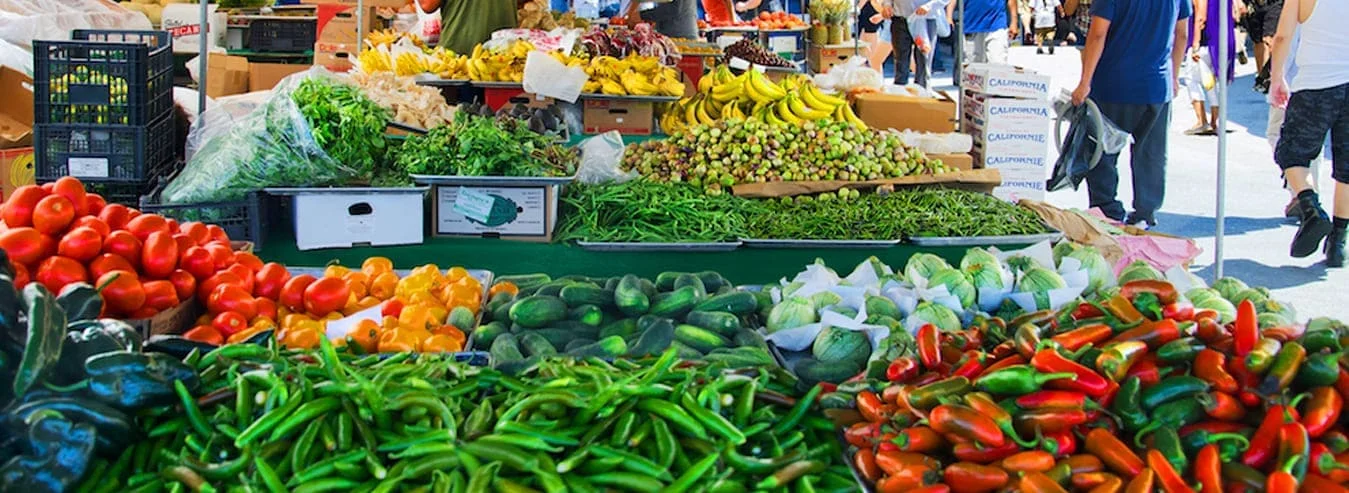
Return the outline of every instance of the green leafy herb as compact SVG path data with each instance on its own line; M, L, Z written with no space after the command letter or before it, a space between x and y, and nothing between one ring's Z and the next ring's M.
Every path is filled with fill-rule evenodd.
M525 122L509 118L479 117L460 111L452 124L431 129L425 136L410 137L398 152L397 166L410 174L477 176L569 176L575 173L578 160L577 151L557 143L552 136L541 135L530 130Z

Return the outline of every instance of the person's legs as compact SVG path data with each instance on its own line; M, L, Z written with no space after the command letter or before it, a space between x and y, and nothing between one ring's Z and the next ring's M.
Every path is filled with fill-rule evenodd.
M907 20L900 17L893 17L891 21L892 46L895 62L895 76L894 81L896 85L908 85L910 72L910 64L914 47L913 39L909 29Z
M1207 116L1207 112L1205 111L1203 99L1194 99L1192 93L1192 106L1196 114L1197 122L1193 127L1185 131L1185 135L1197 135L1208 129Z
M1332 224L1321 206L1316 191L1310 187L1308 164L1316 157L1327 132L1331 131L1340 114L1345 112L1343 106L1349 103L1344 97L1345 87L1294 92L1287 105L1284 121L1275 154L1275 160L1284 171L1284 176L1290 189L1298 197L1300 226L1290 248L1290 255L1299 258L1308 256L1315 252L1331 229Z
M1149 225L1155 224L1155 214L1160 208L1164 198L1166 181L1167 145L1170 110L1170 102L1156 105L1134 105L1138 114L1131 129L1136 141L1131 148L1131 169L1133 184L1133 211L1130 222L1145 222Z
M987 63L1008 64L1008 51L1010 41L1008 37L1008 31L1005 27L990 33L986 33L983 43L983 48L985 51Z
M928 34L934 36L929 40L926 51L915 48L914 56L915 68L915 81L917 85L927 88L929 84L931 63L938 48L934 32L936 32L936 20L926 20Z
M989 63L989 50L987 38L992 35L989 33L971 33L967 35L967 46L966 51L971 53L971 58L967 61L970 63Z
M876 54L879 50L878 34L874 31L870 32L863 30L859 36L860 40L868 46L866 54L870 67L879 71L879 67L883 64L884 58L878 59Z
M1087 179L1090 207L1099 208L1108 217L1117 221L1124 221L1127 213L1125 207L1117 198L1119 175L1117 167L1119 154L1108 154L1103 156L1096 166L1089 171ZM1134 108L1138 105L1130 105L1096 102L1103 115L1122 129L1131 133L1136 126L1138 117Z
M1331 128L1331 146L1332 176L1335 182L1333 206L1332 229L1325 243L1326 264L1330 267L1344 267L1346 260L1346 230L1349 230L1349 107L1349 83L1337 87L1340 112Z

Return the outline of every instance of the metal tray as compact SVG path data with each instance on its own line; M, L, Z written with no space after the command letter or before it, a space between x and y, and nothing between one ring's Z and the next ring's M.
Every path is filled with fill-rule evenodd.
M416 184L423 185L460 185L483 186L533 186L566 184L575 180L575 176L557 177L526 177L504 176L469 176L447 175L422 175L412 174L411 177Z
M1048 233L1028 235L986 236L964 237L908 237L905 242L918 246L931 247L969 247L993 245L1020 245L1033 244L1045 241L1056 241L1064 237L1061 232L1056 231Z
M761 30L753 26L728 26L726 27L709 27L703 30L705 31L710 32L716 31L725 32L757 32Z
M418 85L434 87L463 86L470 83L470 81L466 79L450 79L429 78L425 79L415 79L415 83Z
M523 89L523 82L509 82L487 81L469 81L470 85L477 87L488 88L514 88Z
M677 101L682 98L680 96L634 95L612 95L593 93L582 93L579 98L583 99L606 100L633 101L644 102L670 102Z
M902 240L801 240L779 239L758 239L742 238L743 245L748 248L775 248L798 249L823 248L873 249L889 248L899 244Z
M759 32L764 33L772 34L775 33L797 33L809 31L810 28L806 27L800 27L802 28L780 29L762 30Z
M728 242L675 243L612 242L596 242L578 241L577 245L586 251L603 252L722 252L731 251L741 246L742 242L738 241Z
M349 194L372 193L407 194L423 194L430 188L426 187L303 187L278 187L276 188L266 188L262 190L268 194L286 196L324 194Z

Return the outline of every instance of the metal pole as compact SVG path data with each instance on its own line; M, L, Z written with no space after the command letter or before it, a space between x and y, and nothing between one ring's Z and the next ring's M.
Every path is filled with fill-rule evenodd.
M1209 0L1219 2L1219 36L1217 91L1220 104L1217 127L1218 138L1217 161L1217 190L1215 218L1215 280L1224 276L1225 197L1227 153L1228 93L1228 73L1230 69L1228 42L1231 36L1229 31L1231 23L1232 4L1233 0Z
M953 52L954 56L954 66L952 71L953 77L953 84L958 88L960 87L961 75L963 71L964 54L964 50L966 38L964 22L965 8L965 0L957 0L957 29L956 33L957 39L955 40ZM963 111L962 107L959 111Z
M208 55L209 7L207 1L199 1L199 14L201 25L199 36L199 40L198 101L199 105L197 114L200 115L205 109L207 96L206 91L208 76Z

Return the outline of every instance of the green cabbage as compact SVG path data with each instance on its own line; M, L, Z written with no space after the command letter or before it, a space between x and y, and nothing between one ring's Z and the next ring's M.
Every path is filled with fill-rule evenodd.
M967 251L960 264L960 270L967 274L976 289L991 289L1000 290L1006 287L1004 284L1003 267L1000 261L991 253L981 248L976 247Z
M910 257L907 263L904 271L907 278L910 282L916 282L917 279L927 279L940 270L952 267L943 259L933 254L925 253L919 253Z
M1230 277L1223 277L1214 282L1212 288L1218 292L1224 299L1233 300L1241 292L1250 288L1246 283L1236 278Z
M867 295L865 299L865 306L868 317L884 316L897 319L901 317L899 309L895 302L888 298L872 295Z
M821 291L811 296L810 300L814 305L815 309L818 310L841 303L843 299L839 295L831 291Z
M964 273L959 270L952 268L946 268L936 272L929 278L928 283L929 288L934 288L938 286L945 286L948 292L959 299L961 306L965 308L972 307L975 301L976 290L969 277Z
M789 298L774 306L771 310L765 324L769 333L773 333L781 330L790 329L818 322L817 312L813 303L806 299L793 297Z
M1250 300L1258 308L1269 299L1269 293L1267 289L1263 288L1248 288L1237 293L1230 301L1235 305L1240 303L1245 300Z
M1016 287L1017 292L1033 294L1037 308L1042 310L1051 308L1048 293L1053 290L1067 288L1066 282L1056 271L1036 265L1024 272Z
M1192 304L1196 304L1205 299L1212 297L1222 297L1220 293L1214 289L1199 287L1197 288L1192 288L1184 293L1185 298L1189 300Z
M1286 326L1292 323L1277 313L1260 313L1257 318L1259 328L1263 329Z
M1296 313L1291 304L1281 302L1270 298L1261 303L1256 304L1257 313L1271 313L1276 314L1291 323L1296 320Z
M1141 260L1136 260L1128 265L1121 271L1117 282L1122 285L1135 280L1164 280L1163 275L1148 262Z
M825 363L856 366L860 368L871 356L871 345L866 332L853 330L830 326L825 328L818 333L812 345L812 355L818 361Z
M1220 296L1210 296L1197 300L1191 299L1192 304L1198 309L1206 309L1216 311L1220 317L1220 322L1227 323L1234 321L1236 316L1236 309L1233 304Z
M1078 260L1088 272L1089 281L1084 293L1090 294L1105 286L1113 277L1112 267L1094 247L1079 247L1065 256Z
M910 320L916 320L918 326L925 324L932 324L942 331L952 332L961 330L963 328L960 320L956 313L946 306L928 301L923 301L918 304L913 312L910 316Z
M857 310L848 306L840 305L833 305L828 308L828 310L851 319L855 319L859 313Z
M1053 259L1056 264L1060 263L1064 257L1069 257L1074 252L1081 248L1079 245L1072 241L1064 240L1055 245L1052 250Z

